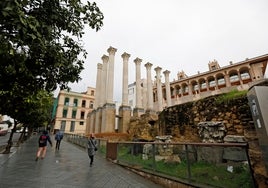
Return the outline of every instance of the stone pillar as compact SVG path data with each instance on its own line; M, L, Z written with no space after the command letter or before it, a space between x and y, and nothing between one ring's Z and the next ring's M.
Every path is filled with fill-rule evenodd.
M206 88L208 92L209 90L209 85L207 77L206 79Z
M115 52L118 50L112 47L108 47L110 48L106 51L109 53L109 64L107 81L106 88L106 101L104 105L103 106L101 114L101 133L110 133L115 131L115 124L116 110L116 106L113 100L114 78L114 60Z
M224 76L226 85L226 87L230 87L231 86L230 77L228 73L227 72Z
M86 134L93 133L95 132L95 120L96 110L94 110L88 115L87 120Z
M142 96L141 93L141 74L140 67L142 60L142 59L137 58L134 60L136 67L136 108L142 108L141 97Z
M158 66L158 68L157 66L154 70L156 71L156 76L157 92L158 106L158 110L160 113L163 109L163 100L162 87L161 76L161 72L162 68Z
M144 83L143 87L142 88L142 108L145 109L147 108L147 102L148 104L147 100L148 102L147 95L147 84ZM147 80L146 81L147 83Z
M106 102L106 95L107 91L106 93L107 89L106 91L107 79L107 70L109 58L107 55L103 55L102 57L103 63L102 69L101 80L101 94L100 105L98 105L102 107Z
M169 77L170 71L166 70L162 73L164 73L165 79L166 96L167 103L167 107L170 107L171 105L171 99L170 84Z
M133 116L138 117L143 113L144 113L144 110L142 106L142 96L141 79L141 72L140 67L142 60L143 59L136 58L134 61L134 62L136 66L136 97L135 95L136 99L136 102L135 107L133 111Z
M102 57L103 64L102 65L102 69L100 77L100 82L99 86L97 83L96 89L98 87L100 87L99 91L101 92L97 93L97 94L99 98L99 103L97 109L95 113L95 121L94 119L95 125L94 132L96 133L100 133L102 129L102 108L103 106L106 102L106 94L107 76L107 72L108 60L109 60L108 56L104 55Z
M193 95L193 86L189 81L188 83L188 95L191 96Z
M123 73L122 90L122 106L127 106L128 104L128 61L130 56L131 55L125 52L121 56L123 59Z
M100 106L101 96L102 96L101 87L101 83L102 69L102 65L103 64L99 63L97 65L97 71L96 86L96 92L94 104L94 109L95 109Z
M112 47L108 47L110 48L106 51L109 53L109 66L108 71L107 88L106 94L107 96L107 103L113 103L114 84L114 60L115 52L118 50Z
M153 111L153 89L152 85L151 70L152 64L148 62L145 64L147 75L147 102L146 111Z
M110 133L115 132L115 125L116 109L116 105L111 103L107 103L103 106L102 111L101 121L102 119L101 128L101 133Z
M119 109L119 117L118 132L122 133L126 133L128 129L129 121L130 123L131 112L131 108L128 104L128 62L130 55L125 52L126 53L123 53L121 57L123 58L123 80L122 91L123 89L122 95L123 93L122 100L122 104Z
M241 87L243 86L243 81L241 77L241 75L238 69L237 73L238 71L238 76Z
M218 90L219 89L218 86L218 81L216 76L214 76L215 85L216 89L214 90Z

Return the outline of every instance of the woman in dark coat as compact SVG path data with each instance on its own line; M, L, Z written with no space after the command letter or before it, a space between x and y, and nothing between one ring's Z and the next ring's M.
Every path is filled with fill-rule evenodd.
M88 140L88 154L90 161L90 168L93 164L94 158L94 156L97 150L97 142L95 138L94 134L90 134L90 136Z

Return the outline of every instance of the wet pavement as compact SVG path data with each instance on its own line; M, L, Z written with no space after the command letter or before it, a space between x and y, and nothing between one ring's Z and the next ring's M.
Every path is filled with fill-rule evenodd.
M53 141L53 147L48 146L46 157L42 160L35 161L36 152L38 148L37 142L38 136L33 136L19 147L12 147L10 154L0 154L0 188L78 188L158 188L162 187L149 180L107 160L103 156L96 154L93 166L89 167L89 159L87 155L87 151L84 149L64 141L62 141L60 150L55 150L55 141Z

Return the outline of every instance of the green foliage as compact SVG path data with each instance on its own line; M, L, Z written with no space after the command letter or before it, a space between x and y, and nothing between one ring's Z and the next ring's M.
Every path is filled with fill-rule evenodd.
M84 26L87 25L92 29L99 30L102 25L103 15L95 3L88 2L84 5L80 0L49 0L45 1L41 0L30 1L22 0L2 0L0 3L0 57L1 61L0 68L0 114L6 114L17 120L22 121L25 116L29 117L29 113L42 115L43 111L41 109L44 101L38 101L41 92L45 91L50 93L56 89L59 84L61 89L67 88L69 82L78 82L80 79L79 73L83 70L83 64L87 54L81 43L81 38L84 33ZM34 112L36 105L38 109Z
M216 100L216 103L219 104L223 103L227 103L227 104L234 99L240 98L241 97L246 96L247 92L247 90L241 91L233 90L228 93L223 94L218 96Z
M35 95L33 95L28 98L24 102L27 113L25 113L25 118L19 121L22 122L27 125L31 128L36 128L41 126L45 126L49 124L51 119L51 115L53 104L53 96L49 93L48 92L43 90L44 91L38 91L40 92Z

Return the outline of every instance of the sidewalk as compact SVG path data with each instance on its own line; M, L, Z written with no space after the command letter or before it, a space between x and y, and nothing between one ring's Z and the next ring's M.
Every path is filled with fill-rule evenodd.
M101 156L96 155L93 167L89 167L89 159L86 150L78 147L62 140L60 151L55 151L55 143L52 136L53 144L53 148L48 146L47 154L44 160L35 161L35 157L37 149L37 142L38 136L33 136L21 146L12 150L12 153L8 155L4 154L0 154L0 188L81 188L158 188L162 187L124 168L106 160L106 159Z

